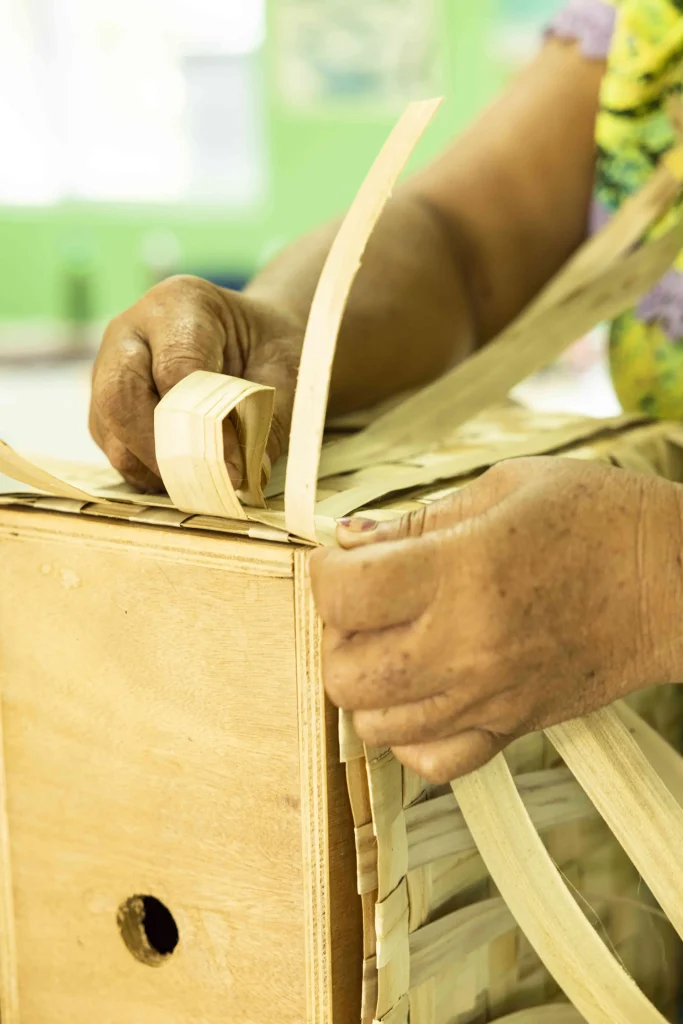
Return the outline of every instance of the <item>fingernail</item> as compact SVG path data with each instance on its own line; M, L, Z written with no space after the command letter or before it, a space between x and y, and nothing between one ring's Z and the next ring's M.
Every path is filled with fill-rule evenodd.
M365 532L376 529L377 521L360 517L345 517L338 520L339 525L353 532Z

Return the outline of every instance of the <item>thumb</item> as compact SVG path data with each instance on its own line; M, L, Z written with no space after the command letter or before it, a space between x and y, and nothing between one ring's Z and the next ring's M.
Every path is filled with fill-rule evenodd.
M340 546L348 549L361 547L373 543L419 537L426 533L454 526L467 520L487 514L496 506L517 486L518 480L511 463L501 463L476 479L442 498L423 505L395 519L379 521L361 515L339 519L337 527L337 539Z

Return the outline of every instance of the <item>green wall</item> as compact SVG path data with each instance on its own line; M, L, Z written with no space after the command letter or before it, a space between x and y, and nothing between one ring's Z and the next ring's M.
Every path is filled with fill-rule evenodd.
M258 212L81 203L45 208L0 207L0 319L15 321L43 319L103 319L132 303L153 281L142 257L143 242L153 229L168 229L178 240L183 256L179 270L246 277L274 250L309 227L340 211L348 204L392 124L394 119L351 120L348 115L296 116L280 105L271 78L273 56L267 43L262 59L266 104L270 199ZM465 124L498 87L498 75L486 53L485 43L495 0L441 0L444 26L442 47L443 86L447 101L420 147L417 160L424 161ZM88 275L88 307L79 310L76 283L80 270Z

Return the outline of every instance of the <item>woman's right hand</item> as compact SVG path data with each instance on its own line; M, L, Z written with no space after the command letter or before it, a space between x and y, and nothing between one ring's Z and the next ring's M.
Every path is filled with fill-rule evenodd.
M89 426L94 439L124 479L142 491L162 490L155 454L154 431L154 410L160 399L182 379L197 369L223 373L276 388L274 416L267 451L272 463L284 452L287 444L301 347L305 325L259 300L224 289L202 279L190 276L176 276L159 283L108 325L94 367ZM240 486L244 465L233 426L226 420L224 437L226 460L233 485Z

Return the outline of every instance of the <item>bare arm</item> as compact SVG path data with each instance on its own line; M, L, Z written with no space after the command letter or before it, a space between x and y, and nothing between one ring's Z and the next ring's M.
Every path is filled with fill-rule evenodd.
M582 58L575 45L552 41L492 106L431 165L401 186L377 225L351 293L340 336L332 382L330 411L337 413L372 404L392 394L430 380L488 340L515 316L580 243L585 230L594 163L593 130L603 64ZM152 412L161 395L192 370L203 369L229 373L274 386L278 392L269 455L275 460L286 446L303 333L315 286L338 224L332 223L300 239L281 254L239 295L195 278L173 278L157 286L108 326L95 367L90 421L93 435L116 467L138 487L157 487ZM226 454L236 482L241 472L239 448L227 429Z
M455 248L461 253L468 293L476 319L478 344L483 344L510 322L564 263L585 237L595 164L594 127L604 63L585 59L575 45L552 40L491 108L434 163L407 185L407 189L437 210Z
M560 267L584 237L594 169L594 123L603 64L583 58L575 46L552 40L512 85L442 156L400 188L376 228L351 294L341 332L331 394L332 412L367 405L399 390L425 382L491 338L515 316ZM254 280L250 292L292 309L305 322L319 272L336 229L336 223L295 243Z

